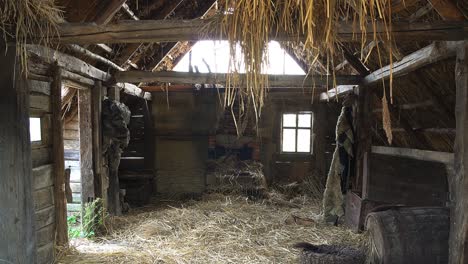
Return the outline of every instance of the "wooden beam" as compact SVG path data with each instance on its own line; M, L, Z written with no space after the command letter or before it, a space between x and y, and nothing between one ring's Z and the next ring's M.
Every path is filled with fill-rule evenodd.
M117 72L114 77L116 82L128 82L132 83L147 82L161 82L181 84L205 84L226 83L228 76L224 74L188 73L184 72L155 72L133 71L127 71L125 72ZM269 81L269 85L273 87L304 87L334 85L332 76L314 76L294 75L268 75ZM350 85L355 85L360 83L361 81L360 77L355 75L348 75L344 76L336 76L335 80L337 84ZM239 74L240 80L245 79L245 74Z
M448 164L453 164L454 160L454 155L453 153L433 151L415 149L407 148L401 148L381 146L372 146L372 153L386 155L402 157L425 161L438 162Z
M406 56L401 60L392 64L375 71L365 77L363 80L363 85L372 85L384 80L388 80L392 74L396 77L405 75L425 66L456 55L456 47L462 42L436 42ZM337 91L334 89L327 93L340 96L349 92L349 90L341 91ZM324 93L320 97L322 101L328 100L330 96Z
M102 157L101 127L102 97L103 99L102 92L103 89L101 81L97 81L95 86L92 91L92 96L91 100L92 106L92 123L93 157L94 181L94 190L96 197L103 198L103 193L105 193L103 185L102 172L101 174L102 164L101 165Z
M367 75L364 79L364 85L371 85L383 80L388 80L393 73L393 77L402 76L432 63L454 56L456 52L456 48L461 42L437 42L410 54L392 65L388 65Z
M124 69L113 62L103 57L75 44L69 44L67 47L74 52L78 54L88 58L102 63L116 70L120 71L124 71Z
M452 1L454 0L428 0L428 1L442 18L443 19L447 21L463 21L466 19L462 12L458 9L457 5Z
M206 39L225 39L226 37L219 33L207 33L206 28L210 22L202 19L195 19L193 20L151 20L129 21L121 21L115 24L97 26L91 23L73 23L61 24L58 28L60 37L50 37L60 43L75 44L116 43L172 42L183 41L194 41ZM448 40L462 40L468 37L468 24L465 22L443 22L421 23L395 22L392 25L393 38L395 41ZM337 38L343 42L359 42L363 36L369 39L374 39L374 28L376 34L384 36L386 32L385 24L377 23L375 27L371 24L366 25L366 34L361 30L359 26L348 22L341 22L337 27ZM304 36L298 36L276 33L271 35L271 39L281 41L296 40Z
M454 175L449 178L449 184L451 207L451 220L449 244L449 264L462 263L468 262L468 41L466 41L460 45L457 53L455 73L456 89L456 106L455 110L456 120L456 133L454 149L455 149Z
M398 13L402 11L419 3L421 1L419 0L393 0L392 2L391 0L392 9L392 13Z
M93 144L92 137L92 124L91 101L91 90L78 90L78 108L80 132L79 134L80 138L80 158L81 180L82 194L81 192L82 205L84 207L88 203L93 201L95 197L94 187L93 162L93 153L92 149Z
M92 20L90 21L94 21L96 24L100 25L109 23L117 12L119 11L123 4L125 4L126 0L111 0L111 1L102 12L98 12L96 13L96 17Z
M134 20L140 20L130 8L125 2L122 6L122 9Z
M122 66L126 63L130 62L129 61L135 53L137 51L141 48L147 49L143 47L141 43L132 43L130 44L125 46L125 48L120 52L119 56L115 59L116 63ZM178 0L176 1L171 1L162 7L158 8L158 9L162 10L155 16L150 18L153 19L167 19L170 14L174 12L176 8L180 6L180 5L184 0ZM164 4L163 1L156 1L152 4L155 5Z
M343 54L345 58L348 62L360 75L365 76L366 76L370 74L370 70L366 67L362 61L353 54L352 53L345 45L341 44L340 44Z
M77 58L42 46L36 45L28 45L27 49L30 54L31 55L44 61L50 63L56 63L58 66L63 68L63 74L65 70L71 72L71 74L67 76L76 81L77 80L86 84L91 85L88 78L105 82L109 82L112 78L110 74L99 69ZM129 84L125 84L126 87L130 87L130 89L124 89L124 92L130 92L130 94L140 96L146 98L151 98L151 95L145 93L140 89L134 85ZM86 78L79 78L78 75L84 76Z
M51 85L52 130L52 141L53 151L52 151L54 167L54 186L55 220L55 229L56 245L63 246L68 246L67 206L67 203L65 191L65 171L64 150L63 129L63 125L61 112L62 102L62 76L60 67L54 66L53 70L54 74L53 81Z
M0 131L0 232L0 258L2 263L36 263L36 238L33 193L33 180L31 156L31 145L29 131L29 88L27 82L21 72L14 46L7 49L1 45L0 47L3 51L0 55L2 66L0 72L0 85L2 89L2 96L0 96L0 122L2 127Z
M111 78L110 74L90 65L79 59L70 55L65 54L58 51L47 48L42 46L36 45L28 45L27 49L30 54L44 61L52 64L55 63L60 67L71 72L93 79L98 80L105 82L109 81Z

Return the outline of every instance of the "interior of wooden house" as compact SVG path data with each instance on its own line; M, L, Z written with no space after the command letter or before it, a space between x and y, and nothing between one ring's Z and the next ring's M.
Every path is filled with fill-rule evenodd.
M0 5L1 54L0 83L0 264L93 263L231 263L468 264L468 130L468 12L468 3L463 0L267 0L4 0Z

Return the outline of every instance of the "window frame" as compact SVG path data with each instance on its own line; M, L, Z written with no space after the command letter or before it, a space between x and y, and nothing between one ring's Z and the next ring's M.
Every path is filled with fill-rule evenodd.
M35 116L33 115L29 117L29 126L30 142L32 146L38 145L42 145L44 140L44 120L42 116ZM34 140L33 142L31 135L31 119L34 118L39 120L40 137L40 140Z
M280 153L282 154L293 155L312 155L313 153L313 139L314 114L312 111L299 111L291 112L293 111L289 111L287 112L283 112L281 115L280 138ZM298 138L298 134L300 129L306 129L310 130L310 138L309 151L305 152L298 152L297 150ZM284 129L294 129L295 131L295 145L294 143L295 150L293 151L283 151L283 137ZM310 127L300 127L299 124L299 115L301 115L302 114L310 114ZM294 126L284 126L283 121L284 123L284 115L288 115L289 114L294 114L296 117L296 125Z

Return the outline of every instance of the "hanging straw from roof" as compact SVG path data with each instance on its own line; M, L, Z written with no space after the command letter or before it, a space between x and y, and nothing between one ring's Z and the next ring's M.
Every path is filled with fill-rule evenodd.
M232 105L237 95L241 94L250 97L253 101L252 105L258 120L267 93L268 81L263 74L268 64L267 55L267 45L272 35L280 33L296 36L303 36L303 48L314 55L308 58L309 64L313 64L321 53L327 60L327 71L330 76L330 84L334 84L333 58L336 52L336 44L339 40L336 35L338 23L346 20L357 25L363 33L361 41L363 45L367 38L366 33L373 34L375 41L379 36L372 32L366 32L368 23L372 23L375 30L376 22L380 21L385 24L387 32L383 37L387 40L391 40L390 29L391 21L390 17L391 11L391 0L236 0L227 0L226 8L222 17L222 31L226 33L231 47L231 77L228 78L225 101L226 106ZM236 76L240 69L236 64L236 53L239 46L243 55L244 69L246 73L246 80L239 80ZM235 91L229 87L242 87Z
M55 4L53 0L3 0L0 9L0 31L2 31L5 42L14 41L17 46L17 53L20 58L23 71L27 72L27 60L26 43L34 39L37 45L51 46L51 42L49 42L49 36L54 35L58 35L57 25L63 21L62 12ZM39 40L36 36L40 36Z

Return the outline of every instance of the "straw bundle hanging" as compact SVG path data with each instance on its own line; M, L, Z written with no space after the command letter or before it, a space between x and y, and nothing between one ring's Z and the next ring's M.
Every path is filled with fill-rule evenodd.
M375 26L377 21L383 22L386 26L387 34L379 37L391 41L391 18L391 0L385 0L250 0L227 0L225 14L222 18L221 29L227 36L231 47L231 74L228 80L224 103L226 107L232 105L237 98L241 100L247 97L252 98L252 104L257 120L261 113L261 109L264 104L268 86L268 80L264 74L268 64L267 55L267 45L271 37L279 33L295 36L302 36L303 46L311 55L308 59L310 66L317 61L320 55L327 58L327 71L330 76L330 84L334 84L333 58L336 52L336 44L339 40L336 35L338 23L346 20L351 23L358 24L360 29L364 33L361 40L363 48L366 38L366 27L369 22ZM243 53L243 64L237 62L238 48ZM245 80L239 80L237 75L240 70L244 70L246 74ZM373 36L376 41L379 36L374 33ZM237 86L239 89L230 89Z
M20 58L23 71L27 72L27 53L25 44L29 41L46 46L52 46L48 36L58 35L57 25L63 21L62 12L55 4L53 0L3 0L0 9L0 30L2 31L5 42L14 41L17 46L17 53Z

